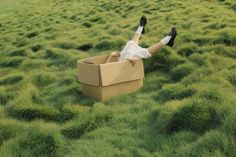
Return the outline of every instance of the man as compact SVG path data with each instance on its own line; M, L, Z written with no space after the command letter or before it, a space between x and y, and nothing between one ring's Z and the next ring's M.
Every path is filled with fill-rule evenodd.
M144 16L142 16L140 20L139 25L132 39L126 43L126 45L122 51L120 52L122 53L112 52L111 54L108 58L106 62L110 62L110 61L112 57L119 57L118 59L119 61L126 60L130 60L134 65L137 60L137 59L144 58L144 59L148 58L152 56L156 53L162 48L166 45L173 47L175 39L177 35L177 31L175 27L172 27L171 32L159 42L147 48L143 48L138 45L141 34L145 33L145 26L147 23L147 18Z

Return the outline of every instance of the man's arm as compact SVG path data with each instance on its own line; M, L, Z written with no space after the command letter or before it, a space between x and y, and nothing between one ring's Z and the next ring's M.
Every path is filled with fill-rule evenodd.
M107 58L105 62L106 63L112 62L111 61L111 59L114 57L118 58L120 55L120 53L118 52L112 52Z
M132 63L133 67L137 62L139 58L138 58L134 56L133 55L132 59L127 59Z

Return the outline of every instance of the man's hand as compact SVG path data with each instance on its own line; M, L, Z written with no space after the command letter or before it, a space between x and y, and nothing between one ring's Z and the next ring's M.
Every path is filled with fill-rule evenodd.
M116 52L112 52L110 55L112 56L119 57L120 53Z
M113 57L114 57L118 58L120 54L119 52L112 52L107 58L105 62L106 63L112 62L111 61Z
M133 66L137 63L138 59L137 57L132 57L134 58L130 59L129 60Z

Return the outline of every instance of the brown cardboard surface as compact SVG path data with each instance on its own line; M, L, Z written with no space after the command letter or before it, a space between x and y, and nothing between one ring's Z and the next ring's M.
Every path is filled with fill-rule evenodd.
M98 100L105 100L117 95L130 93L137 90L143 86L144 71L142 59L139 59L134 66L130 61L124 60L126 61L117 61L113 60L109 63L105 63L109 55L105 55L103 56L99 56L85 59L78 61L78 76L79 80L82 84L83 94L94 98Z
M144 78L144 76L143 63L141 59L137 61L138 62L134 65L133 65L128 61L127 60L123 61L115 62L104 64L100 64L100 73L102 86L106 86L123 82L125 82L140 79Z
M88 58L81 60L80 61L80 62L89 63L97 64L101 64L105 63L106 59L107 59L108 55L103 55L101 56L97 56Z
M84 95L92 97L96 99L97 100L106 100L114 96L118 96L117 95L130 93L136 91L142 87L143 85L143 79L140 79L136 80L120 83L108 86L102 87L95 86L84 84L82 84L83 93Z
M78 78L80 82L84 83L98 86L100 85L100 81L99 66L96 64L89 64L82 62L79 61L78 64Z

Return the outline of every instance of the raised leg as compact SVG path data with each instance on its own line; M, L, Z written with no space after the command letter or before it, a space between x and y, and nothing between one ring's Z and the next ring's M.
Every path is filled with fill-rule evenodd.
M177 34L177 31L175 27L172 27L171 31L168 36L164 37L160 42L149 47L148 48L149 53L150 53L152 56L156 53L162 48L166 45L171 46L169 47L173 47L175 38Z
M139 43L140 35L140 34L135 33L133 37L132 38L132 39L137 45Z
M148 48L149 53L153 56L155 54L162 48L164 47L164 44L161 42L158 43L153 45L149 47Z
M143 34L145 31L145 26L147 22L147 20L145 16L142 16L140 19L138 28L137 29L132 39L137 45L139 42L139 41L141 34Z

